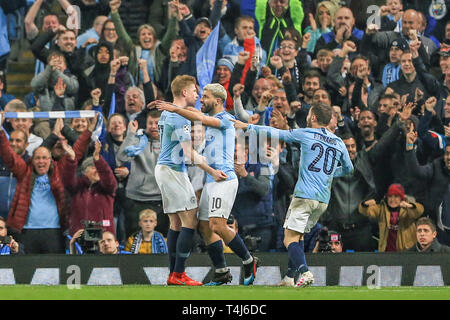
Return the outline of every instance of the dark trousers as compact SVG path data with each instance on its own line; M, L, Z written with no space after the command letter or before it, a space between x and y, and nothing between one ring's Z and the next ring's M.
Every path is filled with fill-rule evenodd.
M249 235L253 237L257 237L261 238L261 239L257 245L256 250L257 251L264 252L268 252L273 246L274 231L274 227L270 226L266 227L261 227L252 229L246 232L245 232L244 236ZM254 250L255 248L250 247L249 250Z
M21 236L21 242L23 243L26 254L56 254L65 253L64 239L61 229L23 229Z
M450 246L450 230L444 231L438 228L437 229L437 238L440 244L447 245L445 246Z
M378 246L377 242L372 236L372 230L370 224L366 224L352 229L343 229L338 231L341 235L343 246L343 250L353 250L357 252L372 252L376 250Z
M125 214L125 230L127 238L140 229L139 224L139 213L146 209L151 209L157 213L157 225L155 230L163 234L166 238L170 223L168 216L163 211L162 201L148 201L144 202L128 199Z

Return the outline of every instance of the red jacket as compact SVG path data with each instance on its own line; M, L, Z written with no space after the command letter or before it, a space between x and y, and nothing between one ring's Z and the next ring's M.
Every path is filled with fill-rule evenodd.
M31 195L34 187L34 183L36 176L30 159L26 162L12 150L8 140L4 131L0 129L0 156L11 171L17 180L17 185L9 213L7 223L8 227L21 231L26 223L31 202ZM66 218L64 186L61 177L61 173L64 169L67 156L65 156L58 161L52 161L49 173L48 172L51 189L56 201L60 222L62 228L66 227ZM90 141L91 133L87 131L80 136L73 148L77 156L82 157Z
M109 231L115 234L114 219L114 198L117 187L117 183L114 175L107 162L100 156L99 161L93 161L100 177L100 181L92 185L86 176L76 177L77 161L67 158L66 164L66 168L63 173L63 181L66 188L71 197L71 208L69 218L69 231L71 235L83 228L82 221L87 220L98 222L107 222L107 225L103 227L103 231Z

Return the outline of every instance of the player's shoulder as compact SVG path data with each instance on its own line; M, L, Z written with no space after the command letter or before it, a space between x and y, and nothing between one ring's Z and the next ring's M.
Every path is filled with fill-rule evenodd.
M306 136L315 141L318 140L329 145L342 146L346 147L341 138L325 128L305 128L303 129L297 129L299 130L303 130L304 133L306 133Z
M226 128L235 126L234 125L234 123L230 120L235 120L235 117L229 113L225 111L223 111L213 116L222 122L223 126L228 127Z
M191 122L189 120L180 115L176 113L169 113L168 119L174 124L178 124L182 125L189 124L190 126Z
M215 115L213 116L216 117L218 119L222 120L226 120L235 119L235 117L226 111L221 111L223 112L218 113Z

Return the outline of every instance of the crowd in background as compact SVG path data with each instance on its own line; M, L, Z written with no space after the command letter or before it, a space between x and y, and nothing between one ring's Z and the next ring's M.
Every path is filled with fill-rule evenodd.
M334 179L328 209L306 239L309 253L313 251L323 226L338 234L344 251L403 251L417 248L416 220L428 216L437 231L436 243L450 245L450 1L385 0L379 3L379 10L368 21L363 1L271 0L172 0L0 0L0 112L96 110L103 115L102 132L98 139L92 138L99 118L45 119L3 118L0 136L0 214L14 239L23 245L25 253L65 253L82 234L84 220L100 222L105 233L103 252L114 251L116 240L130 253L166 253L165 238L169 227L154 173L160 150L158 123L161 113L146 106L154 100L172 101L171 82L178 75L198 76L197 53L220 22L213 82L221 84L227 91L226 110L241 121L289 130L307 127L307 113L312 105L321 103L333 106L333 117L328 128L344 141L356 171L350 176ZM230 221L257 251L284 251L282 226L298 176L301 148L295 144L266 145L267 162L248 163L248 149L236 151L246 155L246 162L234 164L239 186ZM26 41L36 60L31 92L19 100L7 91L8 54L14 45L24 46ZM199 199L204 184L204 175L197 167L189 166L189 176ZM192 132L194 146L198 152L203 148L204 128L195 125ZM199 235L194 250L200 252L206 250Z

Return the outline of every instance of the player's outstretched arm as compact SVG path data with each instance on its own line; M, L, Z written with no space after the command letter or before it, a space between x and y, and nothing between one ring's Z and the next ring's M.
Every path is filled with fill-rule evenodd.
M181 144L184 154L187 159L190 159L192 163L193 163L210 175L211 175L216 182L222 181L227 179L228 177L223 171L214 169L208 165L204 157L199 154L193 149L191 144L190 141L183 141L185 142L181 142Z
M157 109L161 111L167 111L176 113L185 118L193 122L197 121L202 123L203 125L213 127L220 128L221 124L220 120L216 118L204 115L201 111L193 108L179 108L171 104L162 101L156 104Z
M268 126L261 126L245 123L238 120L230 119L230 121L234 122L235 129L250 130L254 130L258 133L262 132L266 132L270 138L277 138L288 143L296 142L300 141L302 137L302 133L301 129L291 130L282 130L278 129Z

